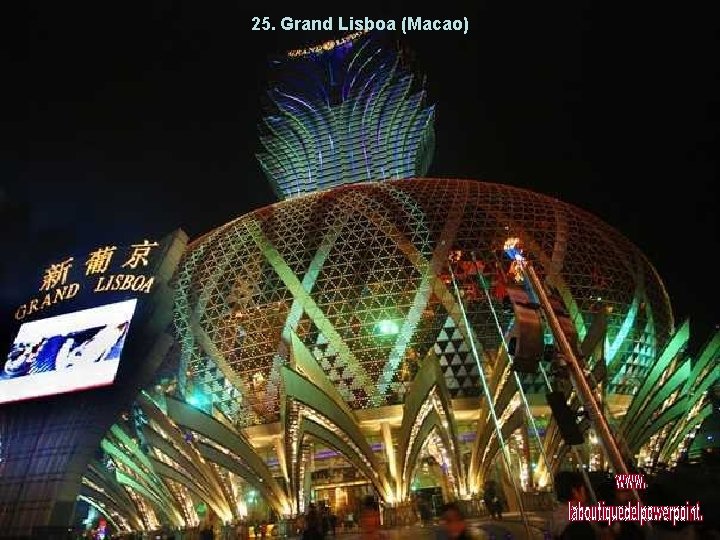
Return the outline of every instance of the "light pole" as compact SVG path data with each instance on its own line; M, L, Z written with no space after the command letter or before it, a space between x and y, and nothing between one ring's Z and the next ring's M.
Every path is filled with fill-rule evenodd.
M528 279L536 294L556 342L563 355L568 368L572 384L600 439L616 474L628 474L628 470L613 435L588 383L573 349L557 317L545 290L532 265L526 259L519 248L519 239L511 238L506 241L504 248L506 252L517 264L524 277ZM637 492L634 488L631 495L637 503L641 500Z

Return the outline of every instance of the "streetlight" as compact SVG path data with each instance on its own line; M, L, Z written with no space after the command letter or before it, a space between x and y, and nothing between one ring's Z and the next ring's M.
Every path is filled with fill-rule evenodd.
M385 336L395 335L399 333L399 326L395 320L389 319L385 319L378 321L375 325L374 330L376 335Z
M527 261L520 248L520 238L510 238L505 241L504 250L513 261L517 270L527 278L536 294L556 342L562 352L569 371L570 378L585 411L588 411L590 420L594 425L597 434L607 452L616 474L628 474L628 470L607 422L586 379L573 348L566 335L545 290L532 265ZM637 491L633 489L632 495L635 500L640 501Z

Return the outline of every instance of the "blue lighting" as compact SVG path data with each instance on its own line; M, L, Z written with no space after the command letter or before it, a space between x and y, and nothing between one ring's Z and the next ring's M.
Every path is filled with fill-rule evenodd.
M511 237L506 240L504 244L503 248L506 254L511 260L516 261L523 261L524 259L520 242L519 238Z
M289 52L286 61L276 64L275 84L270 89L271 107L267 112L267 128L261 128L261 143L264 149L257 157L275 192L283 199L343 184L425 176L433 154L433 107L425 105L425 93L421 78L414 77L399 61L400 53L390 40L380 40L378 35L366 36L359 32L341 39ZM400 126L404 136L394 136L392 126ZM356 111L375 111L366 115ZM305 148L315 148L307 153Z

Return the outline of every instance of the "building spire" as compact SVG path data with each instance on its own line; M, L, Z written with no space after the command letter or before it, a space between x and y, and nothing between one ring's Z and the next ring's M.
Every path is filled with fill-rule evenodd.
M283 199L333 187L342 184L423 176L428 170L434 149L434 107L425 105L425 93L422 80L418 80L401 62L401 53L397 47L381 42L379 37L371 34L355 34L314 47L292 51L274 62L269 94L271 105L260 129L260 138L264 151L257 156L262 168L278 196Z

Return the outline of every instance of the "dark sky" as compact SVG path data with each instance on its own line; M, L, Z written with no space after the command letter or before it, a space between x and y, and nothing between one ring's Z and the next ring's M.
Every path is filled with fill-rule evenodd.
M241 2L147 2L12 2L21 6L0 8L0 138L0 346L8 342L14 307L35 292L43 260L107 242L122 244L182 228L192 237L274 200L254 158L268 55L325 38L305 32L251 32L251 14L237 7ZM561 198L597 214L624 233L647 253L666 282L678 320L690 315L702 341L717 321L718 288L708 259L717 251L718 98L718 25L713 14L679 4L617 10L606 3L487 2L470 9L436 7L435 17L469 17L470 34L446 32L418 33L403 38L416 53L418 66L427 74L430 100L437 104L437 149L431 175L480 178L526 187ZM277 14L298 17L314 15L298 9ZM416 10L397 10L384 16L416 15ZM363 12L358 2L355 16L378 15ZM330 10L314 16L339 16Z

